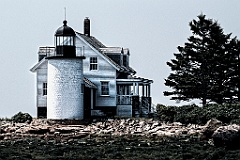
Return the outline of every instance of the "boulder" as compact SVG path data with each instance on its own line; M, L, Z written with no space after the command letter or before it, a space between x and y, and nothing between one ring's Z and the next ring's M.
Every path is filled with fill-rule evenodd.
M6 133L1 127L0 130L0 134L5 133Z
M212 137L212 135L216 129L220 127L221 125L222 127L222 122L214 118L212 119L210 119L205 125L202 130L202 132L205 137L206 138L208 139Z
M42 128L38 127L40 128L31 128L26 131L27 132L30 134L45 134L50 132L51 131L47 128Z
M212 136L213 140L215 146L219 147L224 146L230 148L239 148L240 146L240 126L233 124L234 125L222 126L215 130Z
M75 127L63 127L63 126L59 128L55 128L56 131L62 133L73 133L77 130L79 130L79 128Z

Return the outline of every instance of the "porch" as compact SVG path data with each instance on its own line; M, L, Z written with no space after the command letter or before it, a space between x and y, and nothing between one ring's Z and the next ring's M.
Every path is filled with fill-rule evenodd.
M148 79L137 77L131 77L128 79L117 79L117 98L116 96L117 103L116 101L117 107L117 116L135 117L147 115L152 112L151 111L152 101L150 93L151 93L151 83L153 83L153 81Z

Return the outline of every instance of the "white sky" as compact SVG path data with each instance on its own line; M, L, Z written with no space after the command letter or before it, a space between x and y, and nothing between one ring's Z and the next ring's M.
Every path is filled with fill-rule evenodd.
M36 98L35 75L28 70L37 62L37 52L39 46L54 46L54 33L57 28L61 26L64 19L64 7L67 7L67 17L68 25L77 31L83 32L83 21L85 17L89 17L91 21L91 34L107 46L116 46L130 48L130 62L132 67L137 71L137 75L155 80L152 86L152 97L155 104L159 103L167 105L178 105L168 97L163 97L163 91L170 89L164 86L164 79L169 75L170 70L166 63L173 57L173 53L177 51L176 47L187 42L187 38L191 35L188 24L192 19L196 19L200 13L206 14L208 18L216 19L224 29L225 33L233 33L233 36L240 36L240 0L194 0L126 0L116 1L110 0L25 0L0 0L0 64L0 117L10 117L20 111L29 113L35 117L36 115Z

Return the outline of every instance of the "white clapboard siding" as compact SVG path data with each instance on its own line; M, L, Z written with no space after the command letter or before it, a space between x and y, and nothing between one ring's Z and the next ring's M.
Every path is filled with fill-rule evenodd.
M37 70L37 107L46 107L47 105L47 95L43 95L43 83L46 83L47 81L47 61L43 63Z
M105 107L116 106L116 68L115 68L96 50L83 41L79 39L77 39L76 43L78 48L83 48L84 52L83 53L86 58L83 61L83 73L85 77L86 77L95 84L98 88L96 94L96 106L98 107L102 106ZM101 81L108 81L109 83L109 95L107 96L102 96L101 93ZM90 57L97 57L98 69L96 70L90 70Z

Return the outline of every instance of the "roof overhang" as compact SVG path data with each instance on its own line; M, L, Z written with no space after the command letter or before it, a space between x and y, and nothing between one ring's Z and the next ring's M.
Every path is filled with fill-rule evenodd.
M132 85L130 84L137 83L141 85L154 83L153 82L153 80L148 79L140 77L137 77L133 76L135 77L131 77L128 79L116 79L117 84L127 84Z
M84 76L83 80L86 87L90 88L97 89L97 86L95 84L85 77Z
M36 70L46 62L47 62L46 58L45 57L34 66L29 70L32 72L36 72Z

